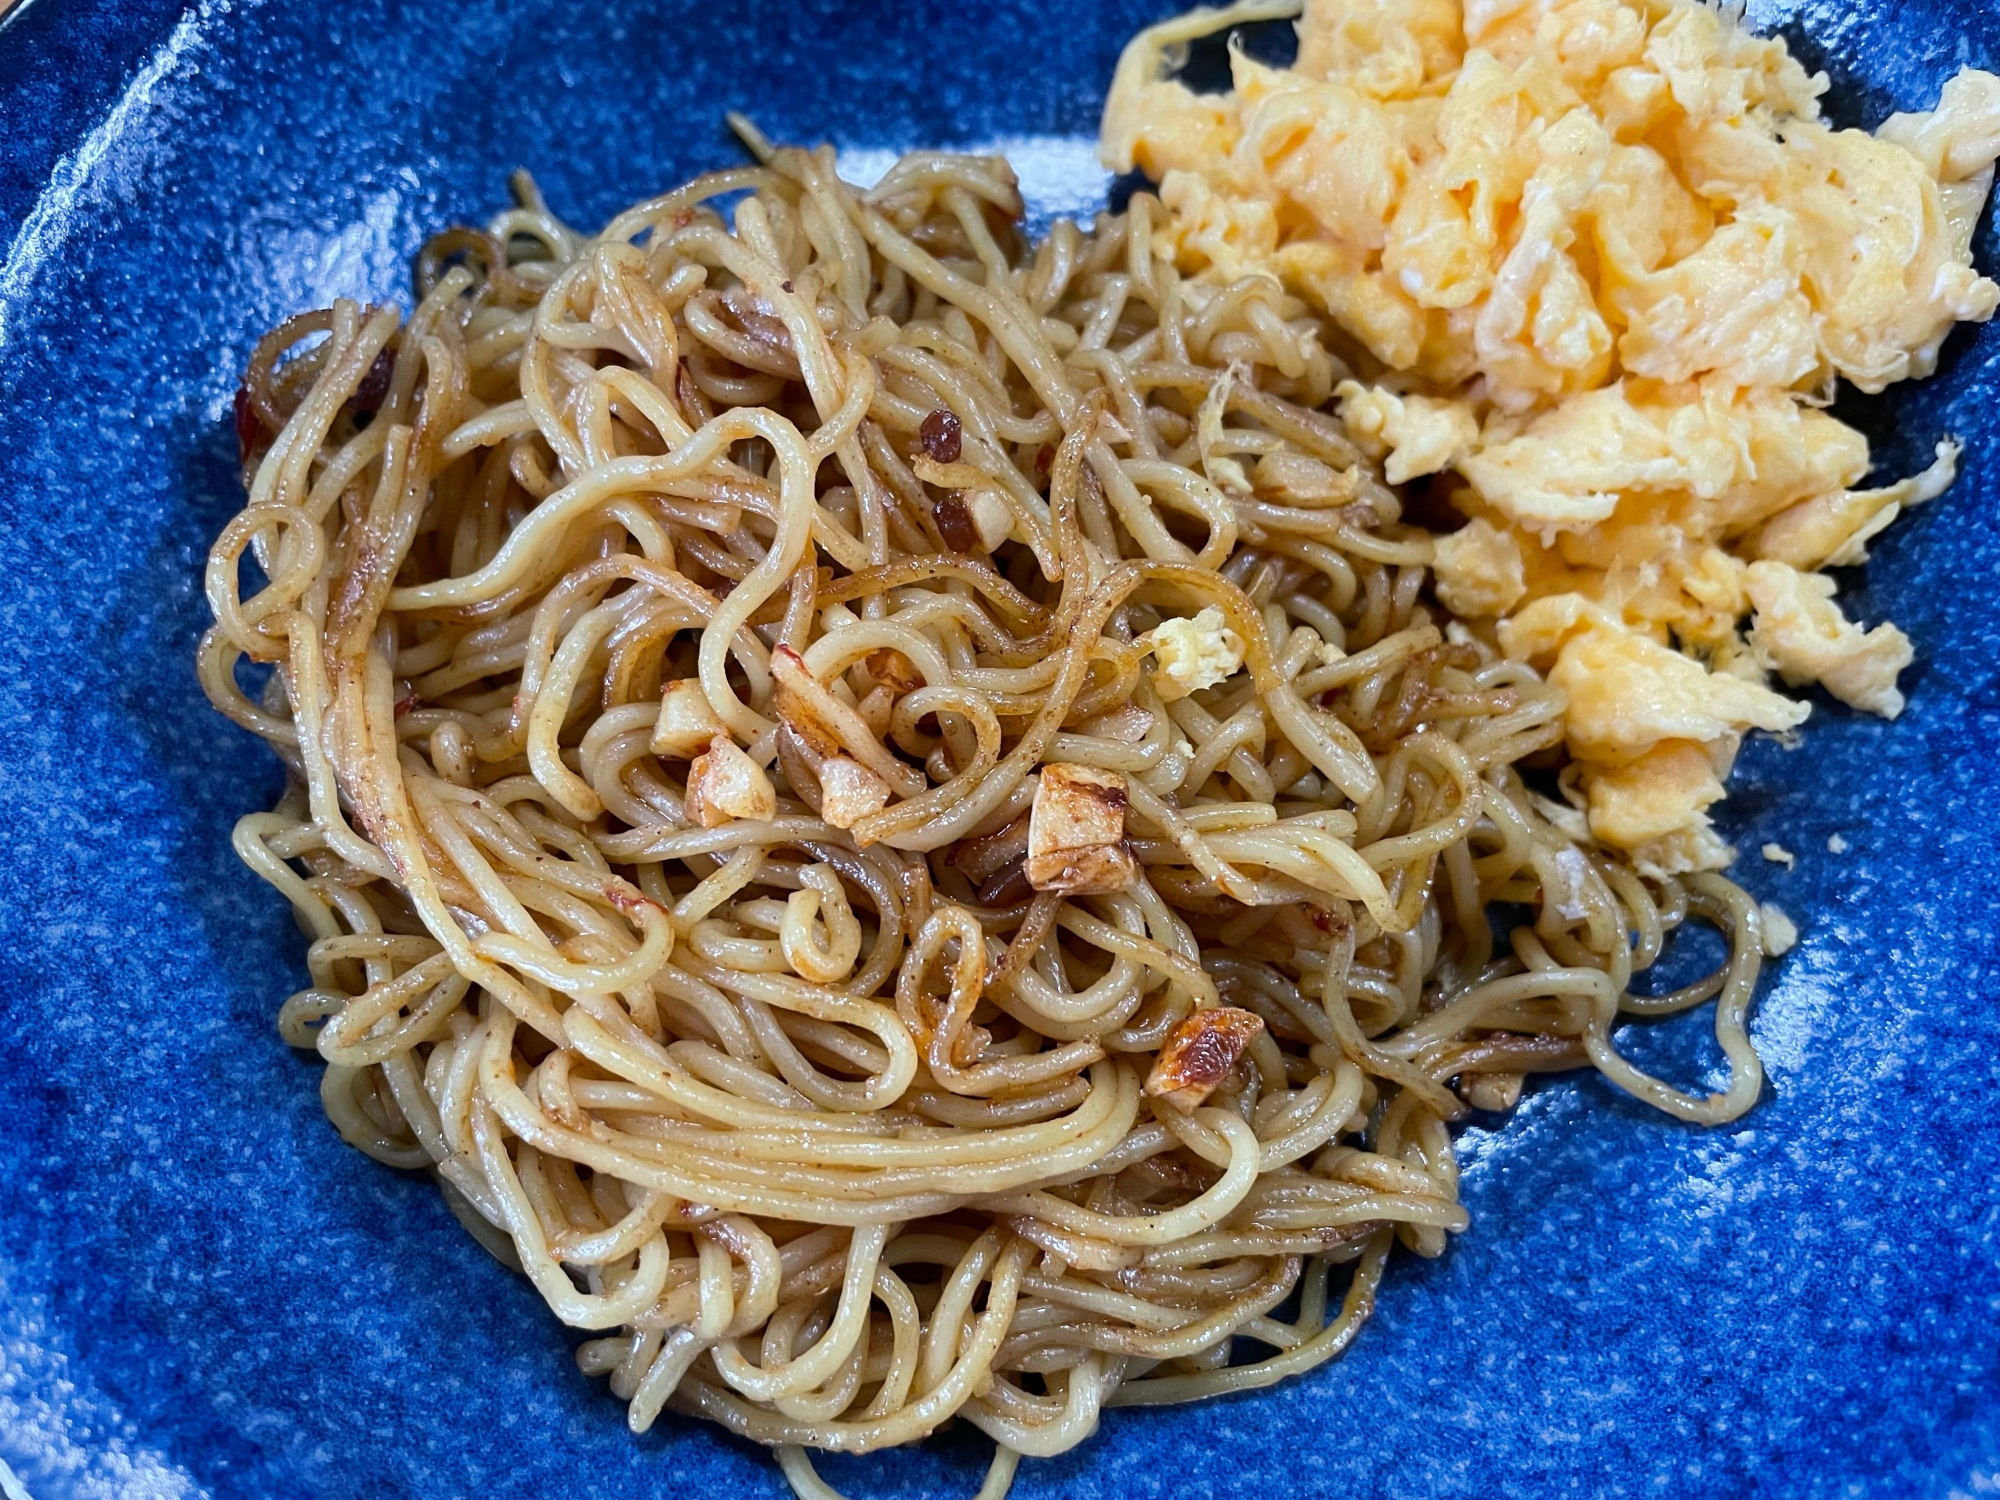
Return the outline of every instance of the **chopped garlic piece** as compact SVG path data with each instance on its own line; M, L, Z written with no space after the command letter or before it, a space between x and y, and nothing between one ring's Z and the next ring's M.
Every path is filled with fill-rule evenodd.
M1196 1010L1176 1027L1159 1052L1145 1084L1145 1092L1187 1113L1202 1104L1234 1067L1246 1046L1266 1025L1257 1014L1228 1005Z
M776 792L765 771L726 735L718 733L711 740L708 750L691 762L684 808L691 820L706 828L718 827L738 819L768 822L776 813Z
M997 491L990 489L977 489L964 492L961 496L982 552L991 553L1008 538L1014 527L1014 517L1005 500Z
M714 736L724 730L724 726L714 712L698 678L672 680L665 686L650 748L653 754L674 759L692 759L706 750Z
M1245 644L1240 637L1226 626L1221 610L1211 606L1202 608L1193 618L1171 618L1138 637L1133 644L1154 655L1153 685L1163 700L1172 701L1225 681L1243 665Z
M991 476L975 464L963 460L944 463L920 453L912 462L912 469L923 482L949 491L934 502L933 510L947 547L954 551L991 551L1010 535L1014 527L1013 515Z
M1796 856L1783 846L1775 842L1765 842L1761 848L1762 857L1768 862L1782 864L1789 869L1796 867Z
M1460 1096L1474 1108L1497 1113L1503 1113L1513 1108L1518 1102L1526 1076L1518 1072L1472 1074L1462 1080L1459 1087Z
M822 795L821 816L826 823L835 828L850 829L861 818L885 808L890 796L889 785L872 771L845 755L835 755L824 760L817 769Z
M890 647L869 652L862 664L865 674L876 686L889 688L898 695L910 693L925 685L925 679L905 654Z
M1124 844L1127 792L1123 775L1078 764L1053 763L1043 766L1030 814L1025 872L1033 889L1076 894L1106 893L1127 888L1136 874L1135 860Z
M928 784L922 773L897 758L870 729L868 720L856 706L837 696L818 680L795 649L782 643L773 650L770 663L773 683L772 708L814 767L820 758L844 752L867 766L894 790L905 796L918 796Z
M1257 460L1252 478L1255 489L1261 497L1286 503L1315 505L1347 503L1359 495L1360 481L1357 468L1337 469L1315 457L1279 450L1265 454Z

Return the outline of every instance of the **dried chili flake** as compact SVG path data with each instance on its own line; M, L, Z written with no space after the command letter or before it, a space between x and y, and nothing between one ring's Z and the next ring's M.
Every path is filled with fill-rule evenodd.
M925 453L934 461L942 464L958 462L962 452L962 424L955 414L945 409L935 409L924 418L919 428L919 437Z
M978 542L978 534L969 510L961 496L956 491L942 497L935 502L933 509L940 535L951 551L962 554L973 552Z
M350 408L359 411L373 411L379 408L388 393L395 366L394 350L385 346L376 356L348 403Z
M256 407L247 386L240 386L233 397L233 423L239 446L239 461L247 461L251 454L269 445L271 435Z

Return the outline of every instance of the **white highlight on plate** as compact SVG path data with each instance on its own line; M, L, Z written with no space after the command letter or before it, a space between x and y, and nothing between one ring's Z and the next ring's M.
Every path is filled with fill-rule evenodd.
M117 102L75 150L58 161L46 186L23 222L0 266L0 346L5 344L12 305L25 298L39 269L59 255L88 188L100 195L131 185L118 182L112 155L115 149L125 149L151 125L158 91L171 76L192 69L191 56L206 43L213 23L233 10L231 0L208 0L181 18L168 37L143 66Z
M332 229L310 224L283 224L253 235L253 252L265 285L259 288L274 308L330 306L337 298L348 297L366 304L385 286L394 287L406 276L411 240L422 241L413 206L425 203L417 174L406 166L399 170L396 183L364 198L360 218Z
M137 1441L133 1425L57 1347L42 1298L10 1290L0 1305L0 1438L38 1481L47 1476L69 1500L210 1500L210 1492L164 1455ZM7 1500L39 1500L15 1471L0 1461L0 1496ZM0 1257L0 1287L18 1287L13 1265Z
M1059 216L1088 222L1104 206L1113 175L1098 162L1094 137L1022 135L1001 137L949 149L966 154L1006 156L1015 169L1031 225L1040 225ZM863 189L873 187L906 149L877 146L845 146L839 150L839 175L845 180Z

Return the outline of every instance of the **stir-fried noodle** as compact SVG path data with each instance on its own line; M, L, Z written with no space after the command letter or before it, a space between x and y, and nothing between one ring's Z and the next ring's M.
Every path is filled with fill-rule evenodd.
M1535 769L1560 767L1561 695L1445 618L1424 593L1432 540L1321 408L1344 371L1313 317L1266 278L1200 288L1151 253L1155 199L1026 245L1014 177L1000 159L912 155L865 194L838 180L831 150L771 149L744 127L761 164L710 175L580 236L519 182L520 207L424 248L414 314L344 303L292 319L257 346L237 409L251 498L213 549L200 675L220 710L273 745L292 771L280 804L238 825L241 855L289 898L309 935L311 984L282 1007L284 1037L325 1057L321 1097L343 1137L387 1165L431 1171L470 1232L532 1280L643 1431L670 1407L776 1446L801 1493L825 1493L801 1450L870 1451L966 1418L1001 1445L986 1494L1003 1491L1018 1455L1053 1455L1086 1438L1106 1405L1171 1403L1266 1385L1338 1355L1368 1315L1393 1242L1432 1257L1465 1225L1448 1126L1473 1107L1510 1107L1526 1073L1588 1066L1674 1117L1712 1123L1743 1114L1762 1082L1744 1027L1761 957L1758 907L1724 878L1648 881L1589 844ZM1730 1085L1699 1098L1637 1071L1612 1045L1615 1025L1711 1002ZM1629 987L1690 916L1721 929L1731 957L1708 981L1649 999ZM238 687L242 659L276 665L261 699ZM1529 914L1496 939L1496 902ZM269 582L241 593L244 552Z

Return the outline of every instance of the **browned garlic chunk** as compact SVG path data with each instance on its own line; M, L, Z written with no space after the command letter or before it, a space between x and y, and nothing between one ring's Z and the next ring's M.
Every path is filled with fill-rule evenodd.
M724 726L714 713L698 678L672 680L665 686L650 748L655 755L676 759L691 759L703 753Z
M890 789L887 783L873 772L845 755L837 755L825 759L817 769L822 795L821 816L833 828L850 829L860 818L883 809L889 800Z
M1014 526L1014 518L1004 499L994 490L980 489L963 492L962 498L981 552L990 554L1007 539Z
M1472 1107L1492 1112L1503 1113L1513 1108L1519 1099L1526 1076L1518 1072L1472 1074L1462 1079L1459 1088L1460 1095Z
M857 709L841 701L814 677L801 656L789 646L781 645L774 650L770 661L773 683L772 706L778 718L795 735L809 765L817 767L820 759L843 754L865 766L894 791L908 798L922 793L928 784L921 772L901 761L875 735Z
M688 818L706 828L718 827L737 819L762 821L774 818L777 808L775 789L766 774L727 734L717 733L709 741L708 750L691 761L685 805Z
M1147 1095L1159 1097L1185 1112L1197 1108L1229 1073L1252 1038L1265 1027L1261 1017L1240 1008L1221 1006L1195 1011L1172 1032L1157 1057L1144 1087Z
M1043 766L1030 815L1026 875L1033 889L1073 894L1095 894L1124 890L1133 880L1136 868L1131 852L1123 846L1127 793L1123 775L1078 764L1055 763Z
M867 676L880 688L886 688L899 695L914 691L923 686L925 679L905 654L889 647L870 651L861 664Z

